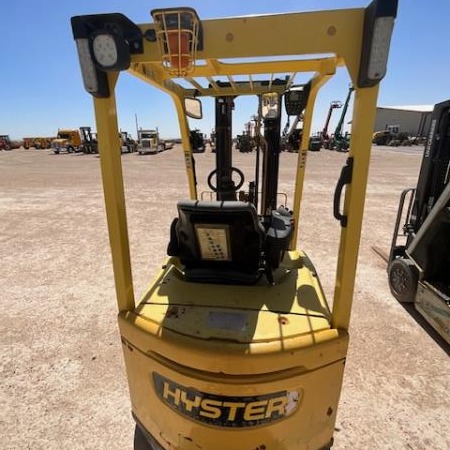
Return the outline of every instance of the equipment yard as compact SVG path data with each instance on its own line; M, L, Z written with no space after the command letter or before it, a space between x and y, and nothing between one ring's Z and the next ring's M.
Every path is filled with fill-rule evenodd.
M1 363L2 388L1 393L0 448L4 450L131 449L133 423L123 359L116 321L117 312L98 155L77 153L56 155L50 150L18 150L0 153L0 217L0 257L2 262ZM448 399L450 363L445 345L412 308L404 307L394 299L389 291L385 263L372 247L389 252L400 192L407 187L415 186L422 156L422 146L399 149L373 147L351 325L351 340L336 426L334 449L393 450L434 450L450 448L448 428ZM177 144L172 150L144 157L128 154L122 156L128 211L128 221L135 291L139 294L146 289L166 253L171 221L177 215L176 202L187 197L183 153ZM299 245L315 262L328 299L332 300L340 226L332 214L334 188L347 156L342 153L323 150L309 153L302 211L313 210L299 230ZM292 192L298 154L281 153L279 192ZM198 181L203 183L214 166L215 157L208 145L205 153L195 156ZM250 178L255 154L233 151L236 163ZM199 192L208 188L204 185L199 185Z

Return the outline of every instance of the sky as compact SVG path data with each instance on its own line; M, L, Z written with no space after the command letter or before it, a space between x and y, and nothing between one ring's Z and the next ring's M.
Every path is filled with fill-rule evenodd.
M118 12L123 13L136 23L151 22L150 10L161 7L188 6L194 7L201 18L209 18L360 7L366 6L370 0L286 0L282 2L263 0L248 2L240 0L215 1L211 0L173 0L144 2L140 0L3 0L1 7L2 21L0 47L2 66L0 73L0 134L9 134L12 139L20 139L27 136L54 136L59 128L76 128L87 125L95 129L92 99L83 87L76 49L70 24L70 17L76 15ZM450 98L450 56L448 28L450 13L450 0L399 0L399 9L392 40L387 75L381 84L378 102L379 106L425 104L434 104ZM120 77L116 92L120 128L136 136L135 116L141 128L159 128L162 138L179 137L178 124L173 104L167 95L123 72ZM344 101L348 91L349 79L344 69L340 69L333 79L325 85L318 97L311 130L319 131L323 126L330 102L334 100ZM256 98L236 99L236 107L233 119L233 135L241 133L245 124L256 111ZM209 134L214 124L212 100L205 100L204 105L205 118L191 123L191 127L196 127ZM339 115L335 113L330 124L330 131L336 125ZM348 113L346 123L351 119Z

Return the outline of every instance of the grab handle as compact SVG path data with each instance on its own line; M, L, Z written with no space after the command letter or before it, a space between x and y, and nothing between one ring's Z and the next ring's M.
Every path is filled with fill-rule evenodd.
M340 211L340 201L343 189L346 184L350 184L352 180L353 162L353 157L349 157L347 160L346 165L342 168L340 176L338 181L336 187L334 195L333 214L335 218L339 221L342 227L346 227L347 225L348 219L347 215L341 214Z

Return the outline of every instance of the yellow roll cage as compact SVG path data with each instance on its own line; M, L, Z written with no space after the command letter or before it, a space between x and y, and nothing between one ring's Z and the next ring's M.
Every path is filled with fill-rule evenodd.
M197 50L193 72L178 79L164 68L159 48L155 41L143 38L142 52L131 54L128 73L168 93L174 102L178 117L183 144L190 199L197 199L189 135L188 123L184 103L186 97L256 94L285 90L294 84L297 73L313 72L309 97L304 116L303 137L298 157L293 210L294 223L300 224L300 211L312 116L318 90L335 74L337 67L346 67L355 89L351 144L349 154L353 164L351 179L346 188L343 212L348 219L341 232L331 324L333 328L347 330L349 325L369 163L378 88L378 83L364 87L360 81L361 59L368 47L365 41L367 13L372 5L384 2L377 0L368 8L227 18L205 20L201 21L204 47ZM117 71L107 73L108 97L94 97L95 112L110 241L119 312L131 311L135 309L121 162L118 138L118 124L114 89L119 75ZM138 24L143 36L150 36L156 27L154 23ZM269 82L264 85L258 82L257 75L268 75ZM281 76L285 76L286 84L278 85L272 81ZM298 225L291 243L291 250L296 248ZM219 77L228 81L226 88L217 82ZM243 75L247 81L241 82Z

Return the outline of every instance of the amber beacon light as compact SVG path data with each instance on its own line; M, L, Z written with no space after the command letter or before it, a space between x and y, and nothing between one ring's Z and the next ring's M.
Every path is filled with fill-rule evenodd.
M170 8L168 9L156 9L151 12L154 21L156 36L160 49L162 60L164 66L171 76L179 77L189 75L193 73L195 67L196 51L202 49L202 33L200 20L195 10L191 8Z

